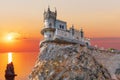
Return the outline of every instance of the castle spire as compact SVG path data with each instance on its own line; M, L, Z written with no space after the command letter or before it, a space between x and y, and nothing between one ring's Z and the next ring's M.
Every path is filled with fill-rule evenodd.
M55 13L57 16L57 11L55 6Z
M84 37L84 33L82 28L80 29L81 37L83 38Z
M82 26L80 30L81 31L83 31Z
M48 11L50 11L50 6L48 4Z
M74 29L74 25L72 23L72 29Z

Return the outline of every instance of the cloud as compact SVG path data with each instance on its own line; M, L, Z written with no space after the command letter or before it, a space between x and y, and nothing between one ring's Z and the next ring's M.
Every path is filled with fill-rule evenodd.
M24 40L28 39L28 36L25 34L17 32L10 32L7 34L12 36L14 40Z

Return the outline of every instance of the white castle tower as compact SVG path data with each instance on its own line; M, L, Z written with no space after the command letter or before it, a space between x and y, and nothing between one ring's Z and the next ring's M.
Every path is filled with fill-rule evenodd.
M79 30L81 31L74 29L74 28L73 24L72 26L68 31L67 27L67 23L65 21L59 20L57 18L57 13L56 9L54 12L51 11L49 7L48 6L48 10L46 11L44 11L44 26L42 30L41 29L41 34L44 36L44 40L40 42L42 43L48 41L64 42L69 43L77 43L81 45L88 46L90 46L90 41L88 39L84 38L84 33L82 29Z
M41 32L44 36L45 40L52 40L54 34L55 28L55 23L57 15L57 11L55 9L55 12L51 12L49 7L48 10L44 12L44 27L42 31Z

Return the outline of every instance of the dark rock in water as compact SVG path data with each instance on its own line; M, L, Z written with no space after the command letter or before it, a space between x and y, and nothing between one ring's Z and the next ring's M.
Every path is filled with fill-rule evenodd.
M8 64L7 65L5 72L5 80L15 80L15 76L17 76L14 71L14 67L12 62Z
M80 45L76 44L67 44L49 43L44 43L42 47L40 49L40 53L37 61L29 77L30 80L111 80L111 78L110 74L107 69L102 66L91 54L90 50L85 47L81 47Z

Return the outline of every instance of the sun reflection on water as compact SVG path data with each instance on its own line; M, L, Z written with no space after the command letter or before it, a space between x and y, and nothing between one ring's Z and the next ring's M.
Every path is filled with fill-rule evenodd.
M9 52L8 55L8 64L12 62L12 52Z

